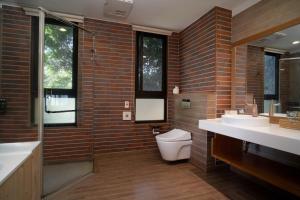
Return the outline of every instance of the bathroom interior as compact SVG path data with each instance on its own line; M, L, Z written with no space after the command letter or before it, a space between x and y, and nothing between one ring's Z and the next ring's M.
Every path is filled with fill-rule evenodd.
M209 1L189 0L181 1L163 0L72 0L1 0L0 5L0 200L107 200L218 199L247 200L300 199L300 0L214 0Z

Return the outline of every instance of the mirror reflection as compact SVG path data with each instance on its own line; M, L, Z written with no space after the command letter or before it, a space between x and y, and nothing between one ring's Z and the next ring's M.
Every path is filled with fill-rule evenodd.
M258 113L269 113L271 108L276 113L286 113L292 111L300 111L300 24L287 29L274 33L268 36L252 42L248 43L245 48L237 48L240 49L246 49L246 56L247 60L246 71L247 75L246 82L246 90L248 99L254 98L258 106ZM241 54L241 51L236 53Z

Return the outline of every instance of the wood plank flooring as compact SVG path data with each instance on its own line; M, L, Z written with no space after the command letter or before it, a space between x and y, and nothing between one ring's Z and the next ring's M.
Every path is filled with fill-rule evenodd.
M244 200L283 199L290 199L283 193L278 193L264 187L256 184L232 172L228 169L209 173L204 173L189 163L185 162L179 162L171 164L165 162L161 160L159 154L148 151L142 151L131 153L120 153L100 155L95 162L96 172L92 175L68 188L61 191L45 199L48 200L166 200L170 199L175 200L218 200L233 199Z

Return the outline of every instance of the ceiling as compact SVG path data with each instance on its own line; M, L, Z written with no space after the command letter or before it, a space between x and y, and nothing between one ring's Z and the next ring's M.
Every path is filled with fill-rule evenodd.
M134 0L133 8L127 19L120 22L164 29L175 31L180 31L184 29L207 12L215 6L217 6L229 9L233 11L233 15L235 15L260 1L261 0ZM85 17L106 20L117 21L105 17L103 11L104 4L106 0L4 0L4 2L11 3L15 3L22 6L31 7L35 8L41 6L51 11L60 12L71 14L82 15Z
M251 43L249 44L253 45L266 48L270 48L282 50L292 53L300 52L300 43L298 44L292 44L293 41L300 41L300 25L296 25L287 29L274 33L271 35Z

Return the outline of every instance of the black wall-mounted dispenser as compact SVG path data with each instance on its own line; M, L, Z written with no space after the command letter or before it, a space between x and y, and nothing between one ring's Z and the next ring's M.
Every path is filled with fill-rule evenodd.
M4 114L6 111L7 106L7 102L6 99L2 98L0 98L0 114Z

